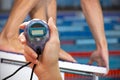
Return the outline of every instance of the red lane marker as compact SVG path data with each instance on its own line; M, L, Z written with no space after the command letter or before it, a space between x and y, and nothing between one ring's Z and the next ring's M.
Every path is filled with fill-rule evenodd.
M72 55L74 57L89 57L90 56L92 52L69 52L71 56ZM109 51L110 56L120 56L120 50L118 51Z

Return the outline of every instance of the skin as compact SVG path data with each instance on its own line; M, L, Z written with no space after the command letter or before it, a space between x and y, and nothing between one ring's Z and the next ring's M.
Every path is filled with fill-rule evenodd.
M39 0L15 0L15 2L14 4L8 20L3 30L0 35L0 50L15 52L21 53L25 53L24 50L25 47L22 45L18 39L19 31L19 26L25 18L30 11L31 18L38 18L48 21L49 16L54 18L53 21L55 24L56 20L56 16L53 15L56 15L56 9L55 7L56 6L52 5L51 6L45 3L44 2L44 6L47 7L43 9L45 9L44 11L41 7L41 11L38 11L39 7L36 6L40 6L40 2L38 5ZM96 49L91 55L89 63L90 64L94 63L92 62L97 62L99 66L105 66L109 72L109 58L107 42L105 37L104 28L103 17L102 12L99 1L97 0L81 0L82 9L90 28L95 40L96 44ZM64 50L60 49L59 56L60 58L71 61L75 62L75 60L69 55ZM52 10L49 8L55 8L55 9L51 9L53 10L55 10L55 11L52 11L54 13L48 13ZM51 0L53 1L49 4L54 4L56 3L52 2L56 0ZM43 16L44 14L44 17L46 12L47 18L43 17ZM36 13L34 13L33 9L36 9ZM40 16L40 12L41 13L42 17L38 17ZM40 73L34 72L37 74L39 74ZM42 10L44 12L41 12ZM18 14L19 12L19 16ZM21 15L23 16L20 16Z
M107 43L104 30L104 24L102 10L100 5L99 0L81 0L81 6L84 14L89 25L91 31L95 40L96 44L96 50L94 50L90 57L90 59L88 63L89 64L93 64L94 62L98 62L96 63L100 66L103 66L107 68L108 72L109 70L109 56ZM48 13L49 16L50 13L49 12L54 12L52 13L51 14L52 17L56 17L56 8L54 7L57 7L53 5L52 4L56 4L55 1L52 1L51 4L51 5L48 5L47 3L48 9L47 7ZM65 55L66 54L68 53L61 49L60 52L63 53L64 53L64 55L62 55L60 56L64 56L64 58L67 57L67 55L66 56ZM37 17L40 13L38 12L38 15L36 15ZM51 7L53 11L48 11L51 10ZM54 21L56 21L55 19L57 18L54 18ZM68 59L69 62L69 59L67 58L65 59Z
M49 27L50 31L50 38L46 44L41 56L40 55L39 60L35 59L37 58L37 53L33 51L30 47L26 45L26 40L24 36L25 35L21 35L19 38L20 40L24 45L24 50L25 54L24 55L27 61L29 61L33 63L29 66L32 68L35 63L36 65L35 69L34 71L36 75L37 75L39 80L62 80L60 73L59 67L58 64L59 55L60 47L60 42L58 32L56 27L54 23L52 18L50 18L48 22ZM22 25L22 27L24 26L25 28L25 25L26 24Z
M100 66L103 66L107 68L108 72L109 70L109 59L108 48L106 39L104 29L104 24L101 6L100 5L99 0L81 0L81 6L84 14L89 25L91 31L95 40L96 44L96 50L94 51L93 52L90 57L90 59L88 63L89 64L93 64L91 63L98 62L96 63ZM56 5L55 0L52 1L52 2L48 4L47 2L47 7L48 7L47 9L48 13L46 14L50 15L51 14L52 17L54 17L54 21L56 22L56 7L55 9ZM63 53L64 53L64 55L60 55L64 57L64 58L68 56L66 55L65 57L65 54L67 54L67 52L65 52L65 51L61 49L60 52ZM35 14L39 14L35 17L34 15L35 19L37 17L39 16L40 12L39 12ZM39 9L36 8L36 10L40 11L39 10ZM52 9L53 11L49 11ZM69 62L69 59L67 58L65 59L68 59ZM52 12L50 13L48 12ZM52 5L49 5L50 4Z
M36 6L31 10L30 14L31 18L36 18L44 20L47 22L48 20L48 18L52 17L54 21L55 25L56 23L56 13L57 15L56 6L56 0L40 0L40 2L36 5L38 6Z
M95 40L96 44L96 50L94 51L93 52L91 55L90 59L89 64L92 64L94 62L98 62L96 63L100 66L103 66L107 68L108 72L109 70L109 56L107 43L104 30L104 25L102 10L100 5L99 0L81 0L81 4L83 12L89 25L91 31Z
M52 5L57 3L56 2L55 0L29 0L30 1L26 0L15 0L14 3L13 7L10 14L7 22L0 35L0 50L12 52L20 53L24 54L23 46L18 39L19 33L19 28L20 30L19 26L23 21L27 15L29 12L31 17L32 18L38 18L43 20L48 21L49 16L50 17L53 17L54 21L55 24L56 22L56 5ZM72 56L65 52L61 49L59 54L60 58L61 59L70 61L75 62L76 62L74 58ZM45 2L47 1L47 3ZM52 14L51 12L52 10Z

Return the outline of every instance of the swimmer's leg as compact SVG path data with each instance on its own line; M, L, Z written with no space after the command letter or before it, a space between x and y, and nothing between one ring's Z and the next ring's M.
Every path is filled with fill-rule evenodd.
M31 10L30 14L31 18L36 18L41 19L47 22L50 17L52 17L54 21L55 25L56 23L56 18L57 10L56 9L57 5L56 7L57 3L56 5L56 0L40 0L40 2ZM61 49L60 48L59 58L63 60L66 60L72 62L76 62L76 60L70 55L65 51Z

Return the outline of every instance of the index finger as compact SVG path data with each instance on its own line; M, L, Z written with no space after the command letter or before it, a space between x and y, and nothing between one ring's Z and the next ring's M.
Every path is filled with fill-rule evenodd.
M22 23L19 27L21 28L19 29L24 29L25 28L27 24L29 24L30 21Z

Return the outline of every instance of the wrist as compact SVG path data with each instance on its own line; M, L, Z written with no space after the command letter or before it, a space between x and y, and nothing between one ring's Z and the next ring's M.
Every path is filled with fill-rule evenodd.
M104 50L108 50L108 47L107 42L108 41L104 40L100 42L96 42L96 46L97 50L102 50L100 49Z
M55 65L48 67L49 66L45 67L45 65L43 69L42 67L42 72L40 69L35 72L39 80L62 80L59 68L58 64L55 64Z

